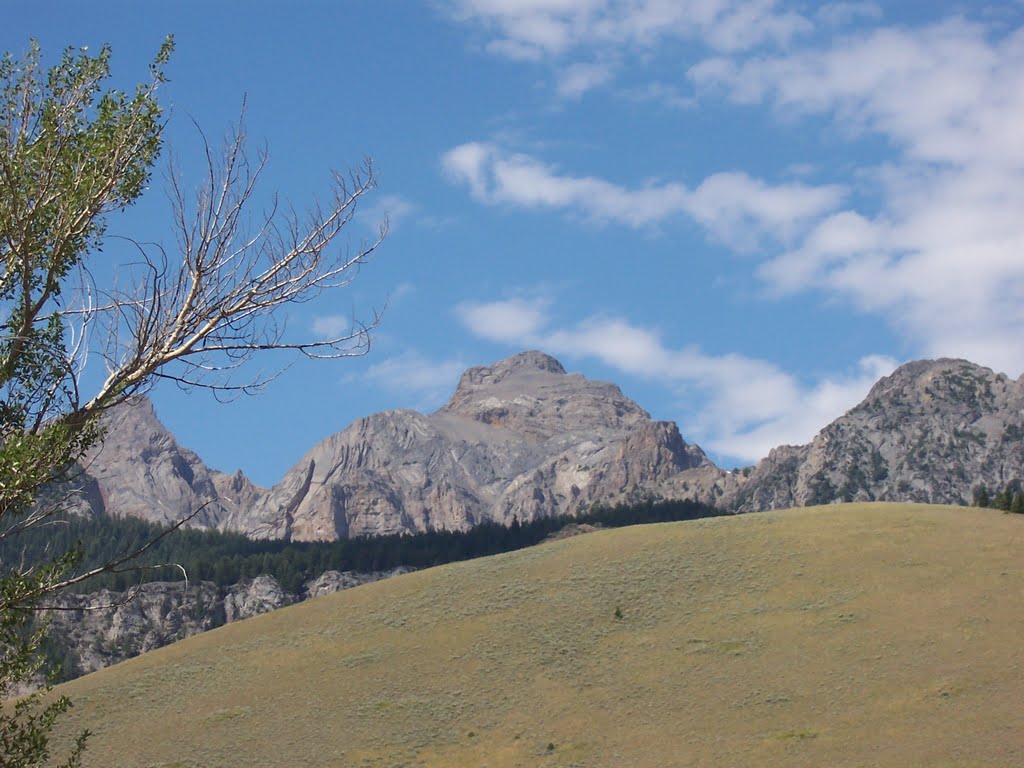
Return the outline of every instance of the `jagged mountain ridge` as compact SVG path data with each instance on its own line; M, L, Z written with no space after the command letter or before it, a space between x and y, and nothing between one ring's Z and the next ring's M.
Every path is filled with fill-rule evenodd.
M450 402L429 416L405 409L373 414L319 443L246 513L226 518L224 525L252 536L298 540L329 540L351 536L432 530L462 530L487 520L502 523L576 512L596 502L614 502L639 494L661 494L683 481L701 501L721 496L731 477L714 466L697 446L685 444L674 423L655 421L616 386L567 373L556 359L539 352L524 352L493 364L466 370Z
M195 524L239 531L253 537L316 540L438 529L459 531L488 520L503 523L577 511L597 502L610 503L648 495L694 499L743 512L846 500L879 500L963 503L979 483L994 489L1024 478L1024 383L963 360L916 361L880 380L862 403L826 427L808 445L777 447L759 464L740 473L722 471L696 445L686 443L673 422L655 421L616 386L568 372L552 357L533 350L465 371L450 401L432 415L403 409L373 414L318 443L271 490L259 489L240 473L229 476L206 467L194 453L179 446L145 400L111 419L105 446L89 457L89 470L105 510L163 522L205 505Z
M907 363L875 384L864 401L824 428L808 445L778 447L756 466L749 478L730 500L736 511L745 512L842 501L899 501L956 504L971 503L973 489L981 484L992 490L1020 482L1024 475L1024 376L1016 380L965 360L941 359Z
M256 486L240 471L230 475L211 469L193 452L179 445L175 438L159 420L152 404L147 398L138 398L129 405L114 410L105 417L105 440L87 454L80 463L86 474L87 499L93 511L140 518L152 522L164 524L178 521L196 512L191 524L200 527L222 527L225 519L252 506L267 491Z

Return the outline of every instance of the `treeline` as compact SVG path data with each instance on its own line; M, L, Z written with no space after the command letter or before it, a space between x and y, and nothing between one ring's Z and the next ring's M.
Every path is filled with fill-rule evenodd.
M653 501L594 508L579 515L538 519L523 523L516 520L509 527L487 522L463 532L435 531L421 534L368 537L331 542L288 542L277 540L251 540L239 534L185 528L167 533L123 572L101 574L80 585L80 591L124 590L133 585L149 581L173 581L185 579L211 581L222 587L262 574L272 575L288 591L297 591L307 581L328 570L364 572L388 570L404 565L419 568L511 551L536 544L570 524L590 524L610 528L649 523L689 520L728 514L713 507L691 501ZM55 553L76 549L80 554L80 572L117 560L160 537L167 529L136 519L99 516L92 518L67 517L0 542L0 570L18 563L44 563Z
M1021 487L1020 481L1014 480L1001 489L990 491L983 485L976 487L973 493L973 505L979 507L989 507L1009 512L1024 514L1024 491Z

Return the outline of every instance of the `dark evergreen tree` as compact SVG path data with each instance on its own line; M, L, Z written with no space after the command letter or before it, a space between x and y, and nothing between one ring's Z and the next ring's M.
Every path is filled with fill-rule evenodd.
M1014 494L1009 512L1020 514L1024 514L1024 491L1019 491Z
M979 485L974 489L973 500L973 506L985 508L989 507L991 502L988 490L984 485Z
M1009 511L1012 503L1012 496L1010 491L1008 488L1004 488L997 493L992 502L992 507L1005 511Z

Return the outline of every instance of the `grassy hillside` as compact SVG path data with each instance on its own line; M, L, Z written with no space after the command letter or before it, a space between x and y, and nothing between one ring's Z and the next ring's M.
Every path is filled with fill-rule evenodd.
M95 730L86 763L91 766L648 766L1024 766L1024 517L988 510L884 504L860 504L666 524L593 533L495 557L444 566L332 595L210 632L61 686L77 703L65 725Z

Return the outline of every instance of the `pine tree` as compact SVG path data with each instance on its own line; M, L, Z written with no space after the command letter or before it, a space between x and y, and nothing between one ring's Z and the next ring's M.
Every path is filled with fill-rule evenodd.
M975 488L973 496L973 504L977 507L986 508L990 506L990 497L987 489L984 485L980 485Z
M1009 511L1013 513L1024 514L1024 491L1018 491L1014 496Z

